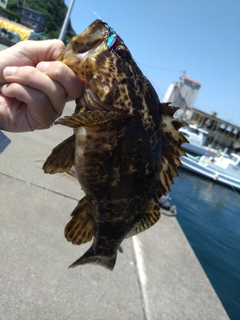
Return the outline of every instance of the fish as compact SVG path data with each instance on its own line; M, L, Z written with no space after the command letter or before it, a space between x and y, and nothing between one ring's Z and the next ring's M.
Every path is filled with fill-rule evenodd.
M57 119L54 123L73 128L73 135L68 138L53 149L43 166L44 173L53 174L67 172L74 166L77 178L85 195L79 202L71 214L71 220L67 223L64 233L67 240L73 244L79 245L92 241L90 248L69 267L74 267L89 263L100 265L110 270L114 268L119 247L124 240L152 227L160 218L159 200L170 188L174 177L178 175L177 167L181 165L179 158L185 154L180 145L188 140L177 130L187 124L173 116L178 109L167 103L161 103L155 90L150 82L141 71L121 37L104 21L98 19L93 22L81 33L73 38L58 59L68 66L84 84L83 95L76 100L76 109L72 115Z

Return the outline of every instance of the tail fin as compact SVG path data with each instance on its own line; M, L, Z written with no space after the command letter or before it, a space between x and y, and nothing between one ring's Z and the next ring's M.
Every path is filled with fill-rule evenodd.
M71 265L70 264L69 268L73 268L79 265L91 263L95 264L100 265L110 270L113 270L116 261L117 253L116 253L112 255L95 255L92 247L89 247L91 248L87 251L86 251L84 255L77 260Z

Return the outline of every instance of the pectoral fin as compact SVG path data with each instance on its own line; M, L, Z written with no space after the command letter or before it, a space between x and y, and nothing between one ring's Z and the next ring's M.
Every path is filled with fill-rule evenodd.
M77 206L71 214L72 218L68 223L65 228L65 235L66 239L74 244L79 245L87 242L91 240L94 234L94 221L91 214L91 205L87 198L83 197L79 202Z
M160 210L158 200L153 198L150 203L149 207L144 216L140 221L136 222L131 230L127 236L128 237L134 236L135 235L149 228L156 223L159 219L161 215L160 214Z
M66 172L72 167L74 163L75 145L75 135L72 135L72 136L65 140L60 144L53 149L52 152L45 162L43 166L43 169L45 173L53 174L58 173Z
M97 125L102 124L114 119L120 118L120 114L116 111L109 111L111 112L97 110L95 111L89 111L71 115L73 116L66 116L55 121L55 124L59 124L64 125L68 127L75 128L87 126L91 127Z

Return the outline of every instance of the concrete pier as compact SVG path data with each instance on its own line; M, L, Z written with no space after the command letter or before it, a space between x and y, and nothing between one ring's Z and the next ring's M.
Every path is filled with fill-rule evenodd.
M68 222L70 214L83 194L76 179L66 174L50 175L44 174L41 168L44 161L54 147L63 140L72 134L71 129L61 126L55 126L50 129L31 133L5 133L13 141L0 156L0 182L1 186L0 199L0 250L1 254L0 265L0 300L1 320L29 319L34 320L110 320L135 319L142 320L217 319L229 319L184 235L176 219L172 217L162 216L159 222L147 231L131 239L126 239L122 245L123 253L118 253L117 262L113 273L99 266L87 265L71 269L66 267L83 254L90 245L74 246L66 241L63 234L64 226ZM71 114L74 109L74 102L67 104L64 113Z
M63 232L65 224L70 220L70 214L83 194L76 179L66 174L50 175L44 174L41 168L44 161L54 147L72 134L72 130L61 126L55 126L50 129L31 133L5 133L13 141L0 156L0 316L1 320L126 320L184 320L188 319L221 320L229 319L222 305L207 278L175 218L162 216L159 222L147 231L122 243L123 253L119 253L115 269L111 272L99 266L87 265L71 269L66 267L83 254L90 245L74 246L65 240ZM64 114L71 114L74 109L74 102L67 104ZM0 50L5 48L0 44Z

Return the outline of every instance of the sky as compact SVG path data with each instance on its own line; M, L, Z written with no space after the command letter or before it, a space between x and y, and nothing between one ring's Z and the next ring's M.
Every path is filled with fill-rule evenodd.
M74 31L78 34L87 28L97 17L94 11L118 33L124 41L138 65L157 90L160 100L164 97L168 87L172 82L177 82L185 70L186 76L201 83L201 87L192 107L208 113L215 111L218 117L234 124L240 126L240 0L234 0L124 0L120 1L94 0L75 0L70 18ZM71 0L65 0L66 5L69 6Z

